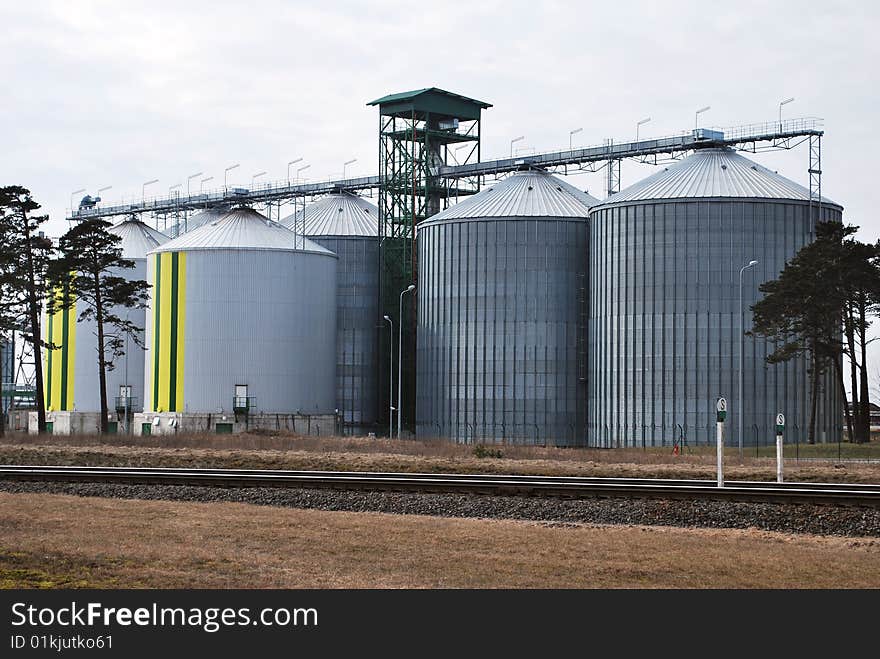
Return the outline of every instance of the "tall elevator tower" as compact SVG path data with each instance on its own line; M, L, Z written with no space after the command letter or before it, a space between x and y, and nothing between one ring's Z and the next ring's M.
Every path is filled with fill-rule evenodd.
M440 166L480 162L481 111L492 105L436 88L426 88L385 96L367 104L379 107L379 159L380 171L379 216L381 314L390 316L394 323L394 342L387 332L381 332L380 348L381 364L387 365L393 349L394 369L379 368L385 386L380 386L380 392L389 392L388 376L393 378L391 399L379 411L379 418L387 420L392 406L397 407L398 340L402 342L402 410L403 426L414 428L415 396L415 316L417 289L404 297L402 319L399 311L400 293L413 283L418 284L418 267L415 248L416 226L422 221L448 207L450 200L479 191L479 178L445 181L438 176Z

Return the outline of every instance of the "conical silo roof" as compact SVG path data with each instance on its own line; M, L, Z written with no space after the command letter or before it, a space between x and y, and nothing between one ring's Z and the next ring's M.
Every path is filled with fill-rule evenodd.
M227 208L211 208L200 211L194 214L186 220L185 225L187 231L190 231L210 222L218 219L226 214L231 209Z
M129 218L109 228L109 232L121 237L122 256L127 259L141 259L146 258L147 253L170 239L164 234L151 228L137 219Z
M546 172L538 170L531 170L514 173L428 219L429 223L458 219L527 217L565 217L588 218L590 206L600 204L598 200Z
M320 198L301 210L282 219L280 223L291 229L303 232L307 236L378 237L379 210L377 206L357 195L347 192L329 194Z
M807 188L752 161L730 148L702 149L621 191L603 202L602 206L646 200L710 198L740 198L809 201L810 194ZM833 201L823 198L823 203L838 205Z
M155 252L238 249L245 250L273 250L314 252L335 256L333 252L309 240L297 235L277 222L270 220L255 210L247 208L238 208L226 212L220 217L178 237L153 250Z

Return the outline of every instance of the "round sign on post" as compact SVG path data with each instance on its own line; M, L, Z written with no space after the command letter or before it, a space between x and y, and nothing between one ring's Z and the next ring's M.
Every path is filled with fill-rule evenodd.
M783 413L778 413L776 416L776 434L779 435L783 434L785 423L785 418Z
M724 487L723 466L724 444L724 423L727 412L727 403L725 398L719 397L716 402L717 423L716 424L716 441L717 483L718 487Z
M776 443L777 465L777 482L782 483L783 479L784 458L783 453L783 437L785 422L785 418L783 413L778 413L776 416Z

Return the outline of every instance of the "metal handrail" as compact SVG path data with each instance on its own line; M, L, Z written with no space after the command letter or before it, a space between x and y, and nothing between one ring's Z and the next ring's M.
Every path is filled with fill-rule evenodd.
M793 137L823 134L823 119L816 117L796 118L747 124L729 127L702 127L666 136L619 142L611 140L591 146L538 152L527 156L509 157L477 163L440 166L438 174L445 178L456 178L512 171L526 163L538 166L556 166L685 151L703 145L707 142L697 138L696 131L718 131L723 133L723 139L709 141L709 143L729 146L745 142L789 139ZM381 176L367 176L347 179L335 179L331 177L312 183L292 183L287 179L263 184L253 189L239 186L228 186L186 196L152 197L126 204L84 209L71 209L71 220L106 217L146 212L163 213L198 209L225 203L261 203L327 193L341 189L355 190L381 187Z

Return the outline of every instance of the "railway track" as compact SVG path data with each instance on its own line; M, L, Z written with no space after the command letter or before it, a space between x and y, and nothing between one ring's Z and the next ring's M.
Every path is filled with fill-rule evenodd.
M0 480L15 481L110 483L147 485L173 485L235 487L287 487L434 493L480 494L581 498L593 497L616 498L705 499L735 501L828 504L880 507L880 484L776 483L749 481L728 481L722 489L713 480L615 478L473 474L451 474L259 470L53 466L0 466Z

